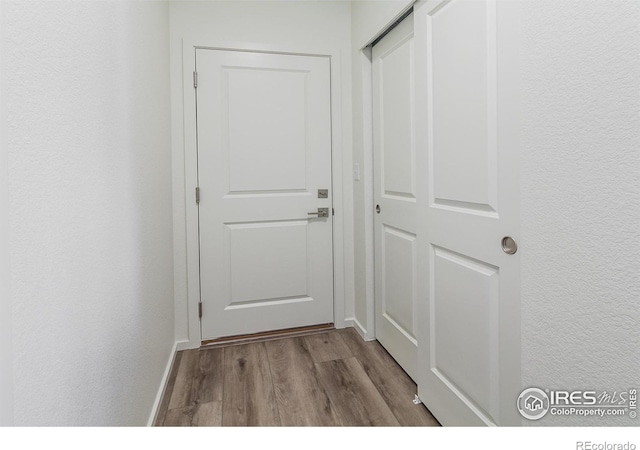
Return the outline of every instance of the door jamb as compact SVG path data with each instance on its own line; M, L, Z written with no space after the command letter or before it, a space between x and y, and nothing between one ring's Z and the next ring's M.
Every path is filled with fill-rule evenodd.
M180 342L179 349L199 348L202 338L198 306L200 295L198 209L194 195L197 179L196 116L195 91L193 85L193 71L195 71L195 50L199 48L216 50L247 51L308 56L321 56L328 57L330 62L332 171L333 207L335 211L333 218L333 264L334 324L336 328L345 328L346 296L352 291L353 283L352 258L344 251L348 242L350 222L344 219L352 212L351 199L348 195L350 186L349 179L344 174L350 175L351 155L343 145L342 116L341 53L340 49L315 49L277 46L261 43L211 42L206 39L184 39L182 45L183 128L184 182L185 210L188 341Z
M376 336L375 329L375 228L374 205L375 201L374 194L374 166L373 161L374 157L373 136L373 74L372 45L368 44L359 52L362 77L362 103L363 125L363 182L364 192L365 262L366 323L363 337L367 340L374 340Z

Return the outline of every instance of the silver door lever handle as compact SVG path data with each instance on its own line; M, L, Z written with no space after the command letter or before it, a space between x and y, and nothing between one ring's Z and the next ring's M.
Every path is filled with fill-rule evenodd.
M317 212L311 212L307 214L310 215L316 215L319 217L327 217L329 216L328 212L328 208L318 208Z

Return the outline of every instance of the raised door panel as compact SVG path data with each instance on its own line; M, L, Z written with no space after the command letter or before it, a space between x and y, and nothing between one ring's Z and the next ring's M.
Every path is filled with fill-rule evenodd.
M383 256L383 285L381 297L383 317L390 322L409 340L415 342L414 327L415 281L416 239L415 235L385 225L383 232L382 252Z
M378 61L380 108L379 107L381 139L380 143L382 180L381 195L387 197L392 197L404 199L415 199L415 149L413 136L412 93L412 74L413 42L411 34L383 54Z
M308 132L307 128L307 81L308 71L276 69L269 70L251 67L223 67L223 96L225 104L226 138L226 147L229 157L229 193L289 191L304 191L307 187Z
M489 423L497 423L495 400L498 394L498 334L499 269L495 267L468 257L435 247L433 249L431 269L431 294L430 336L431 348L430 363L431 371L459 397L463 402L471 407Z
M244 308L258 308L274 304L274 302L292 302L309 300L308 290L308 221L288 221L247 224L227 224L226 244L229 260L228 264L230 287L229 303L225 309Z
M436 206L459 208L477 212L497 212L497 180L496 103L495 18L491 17L490 5L484 1L449 1L430 15L430 32L427 38L431 46L430 98L431 114L432 160L430 173L432 201Z

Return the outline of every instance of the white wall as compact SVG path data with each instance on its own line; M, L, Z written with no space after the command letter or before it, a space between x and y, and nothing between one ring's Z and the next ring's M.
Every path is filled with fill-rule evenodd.
M522 54L523 91L521 172L522 188L521 216L523 385L556 389L625 390L640 385L640 326L640 52L640 3L630 0L607 3L606 7L599 1L544 1L524 2L523 29L525 39ZM538 424L632 425L639 422L618 418L546 418Z
M168 4L161 2L98 2L18 1L5 4L7 85L10 244L13 320L15 423L19 425L146 425L173 345L172 222L168 31Z
M352 1L351 19L352 55L353 128L353 163L359 165L361 176L360 181L354 181L354 231L355 289L354 314L357 325L368 338L373 338L374 315L373 310L373 253L373 222L371 206L367 201L366 195L371 195L372 183L371 174L367 170L372 164L371 148L367 148L367 141L371 140L371 132L365 126L365 120L371 120L367 113L367 107L363 102L363 90L371 89L370 85L363 84L363 66L367 65L361 50L383 31L387 29L413 2L409 0L380 0L376 1Z
M181 341L191 341L190 345L199 344L200 338L193 310L190 317L187 305L187 265L185 215L185 159L183 117L182 39L196 41L202 45L250 44L255 43L260 46L286 50L294 48L301 52L338 51L340 55L341 110L342 156L347 162L347 167L351 166L351 109L350 6L348 2L334 1L220 1L198 2L181 1L171 3L171 61L172 109L174 208L174 232L176 320L176 340ZM345 193L344 201L346 214L344 218L344 233L350 238L353 234L352 221L351 174L349 169L343 178ZM353 316L353 282L345 279L346 313L347 317ZM344 249L344 265L353 273L353 249L351 239L346 239ZM186 194L189 202L193 201L192 185Z
M3 48L5 40L4 13L4 4L0 1L0 426L8 426L13 424L13 373L12 332L12 318L9 285L9 262L8 207L7 184L8 174L7 167L5 117L6 93L5 94L4 53Z

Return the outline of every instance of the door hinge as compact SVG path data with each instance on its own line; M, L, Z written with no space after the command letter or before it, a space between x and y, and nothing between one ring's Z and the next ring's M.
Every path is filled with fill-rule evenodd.
M197 204L201 203L200 202L200 191L199 187L196 187L195 190L195 199Z
M199 302L198 305L198 311L199 317L201 320L202 316L202 302Z
M335 210L336 209L332 208L332 215L335 215Z
M198 84L198 75L196 71L194 71L193 74L193 84L194 88L197 88Z

